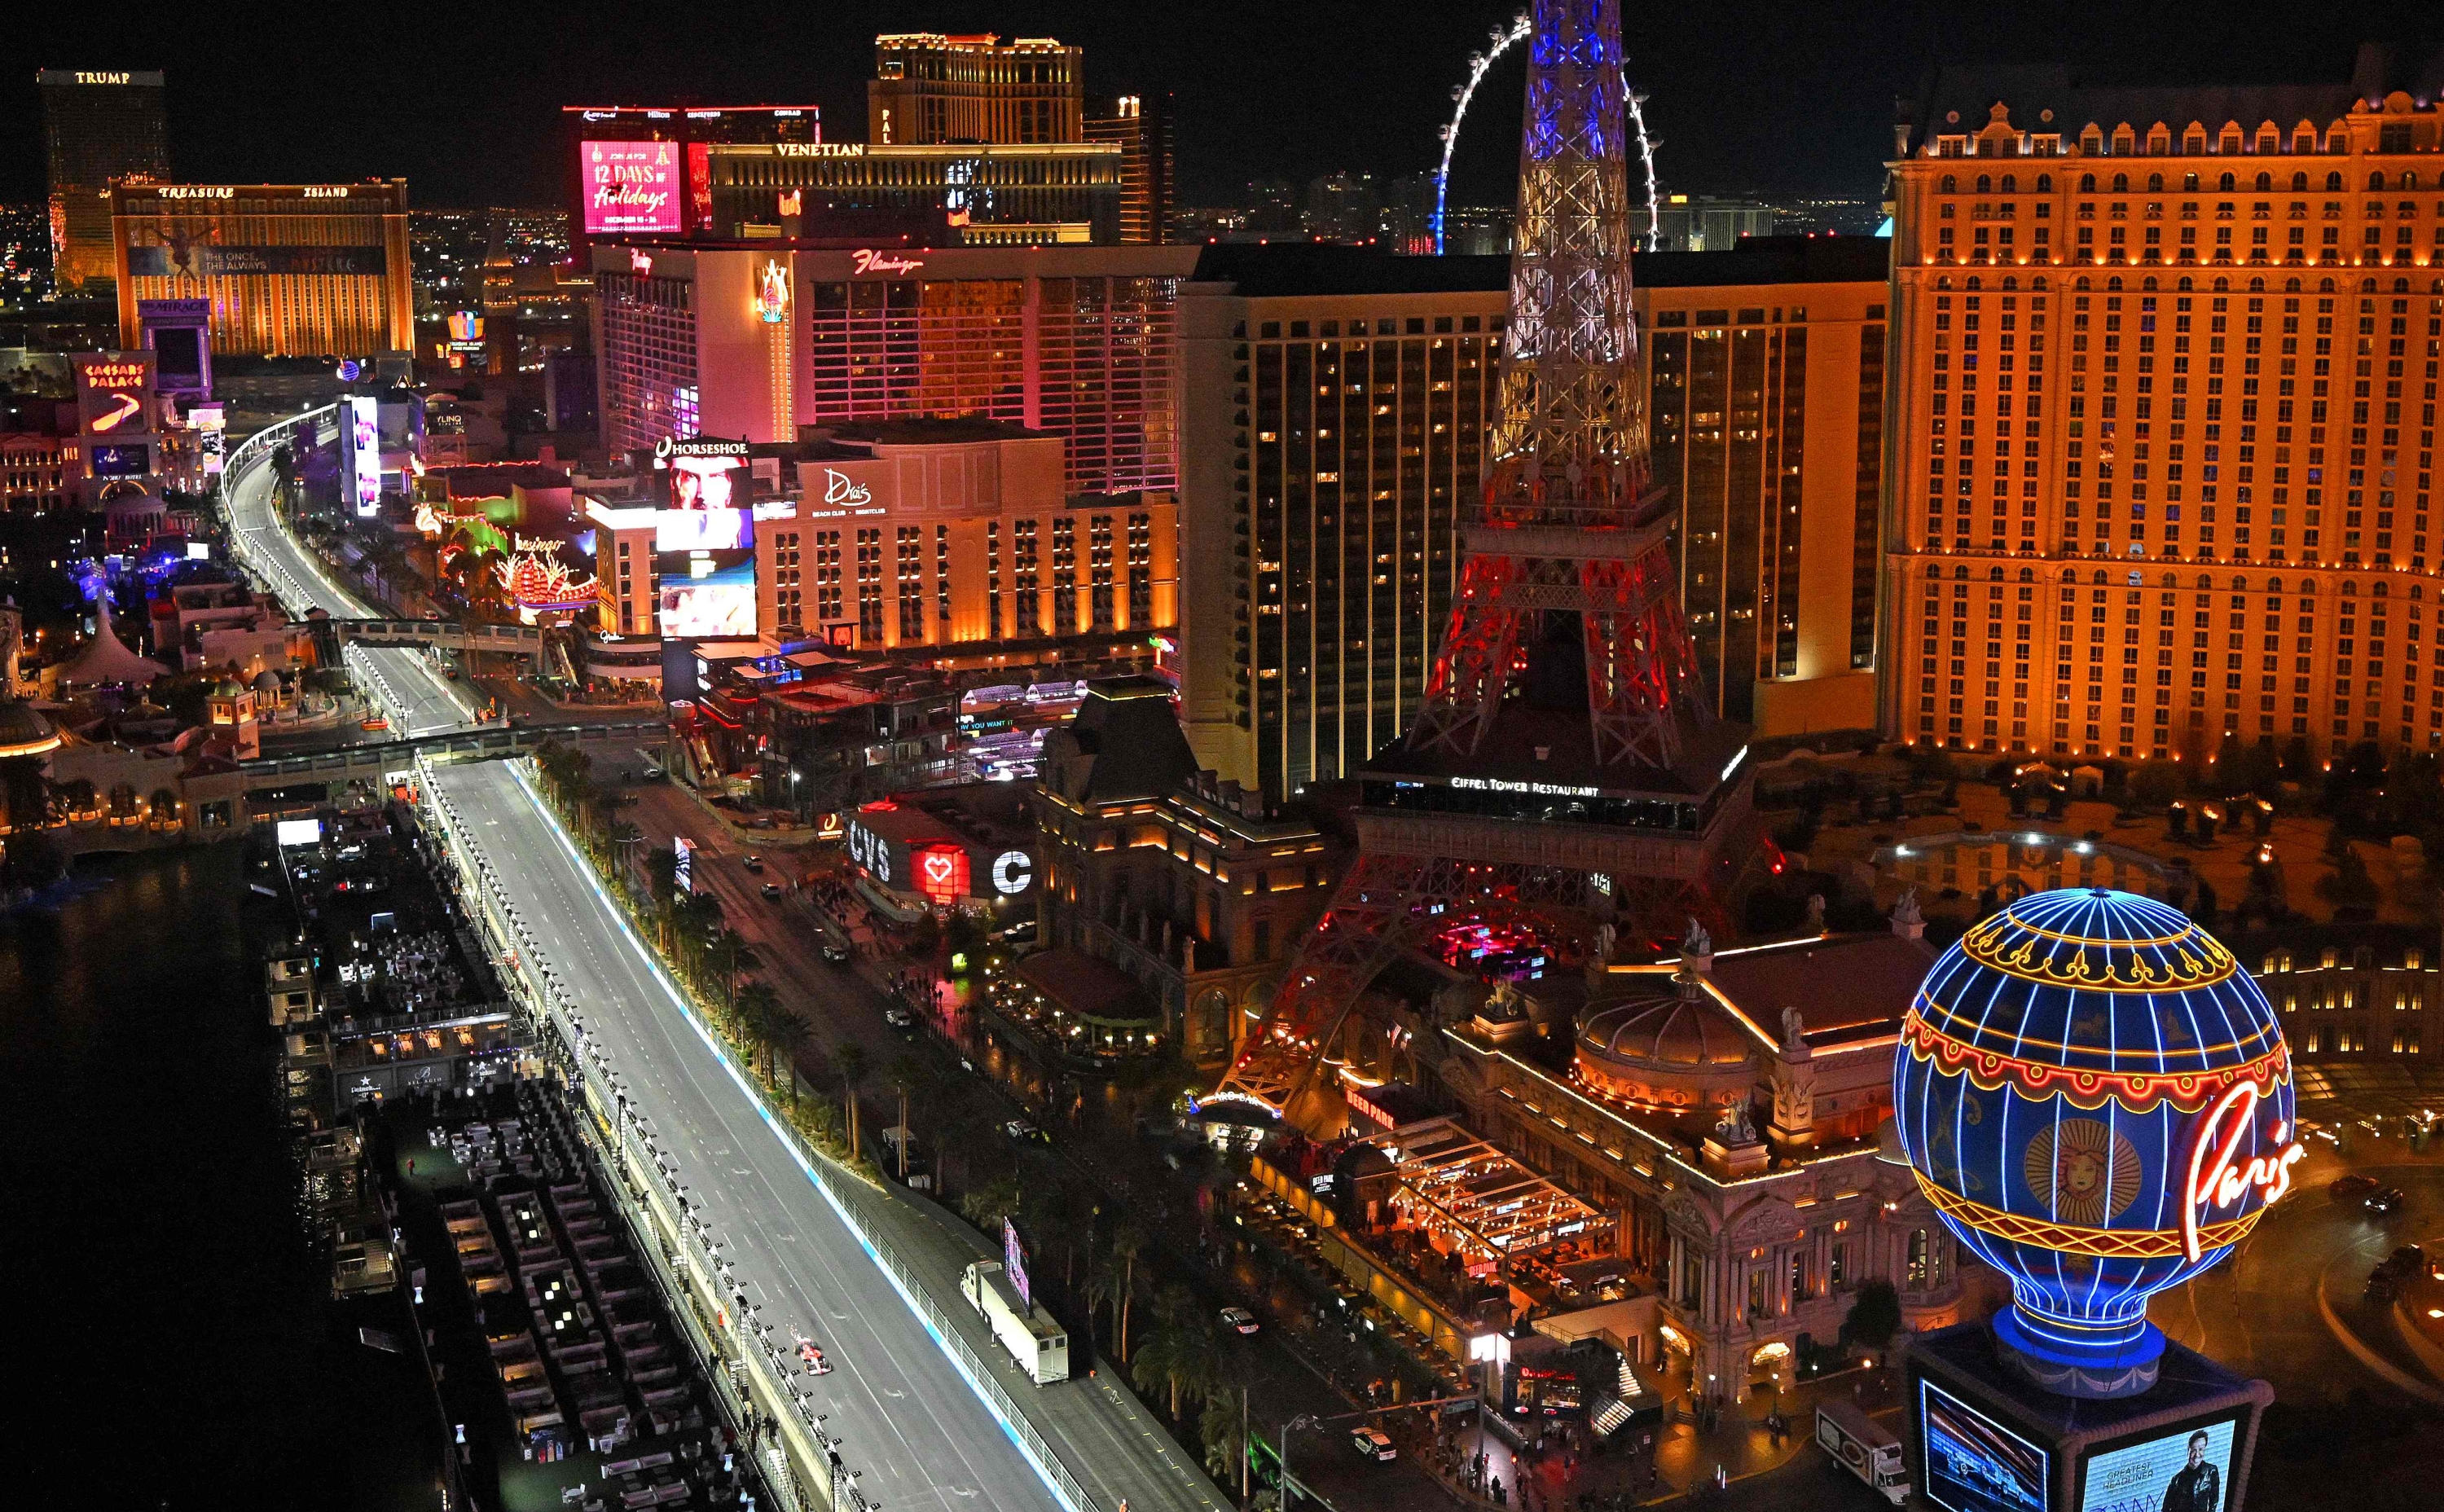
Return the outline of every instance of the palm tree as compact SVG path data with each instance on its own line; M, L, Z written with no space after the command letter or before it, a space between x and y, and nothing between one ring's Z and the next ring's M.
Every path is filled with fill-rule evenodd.
M996 1227L1018 1210L1024 1199L1024 1194L1016 1174L1001 1175L967 1192L961 1199L961 1209L969 1219L989 1229Z
M1091 1264L1082 1289L1091 1324L1106 1303L1115 1302L1120 1283L1120 1271L1114 1261L1107 1255ZM1114 1306L1114 1316L1117 1328L1118 1308Z
M759 1051L768 1054L774 1026L785 1012L773 988L762 982L752 982L740 988L731 1020L731 1037L747 1051L751 1068ZM771 1084L768 1068L766 1084Z
M671 929L677 893L677 861L675 850L667 847L657 847L647 852L646 866L648 888L655 913L659 945L665 953L669 951Z
M811 1027L800 1012L776 1001L775 1011L766 1027L768 1086L771 1084L774 1059L787 1068L787 1086L790 1100L793 1106L797 1099L796 1055L812 1039Z
M867 1069L867 1053L861 1042L846 1042L838 1046L833 1055L835 1066L842 1080L849 1148L853 1160L861 1150L861 1122L857 1092Z
M1222 1368L1220 1339L1202 1317L1194 1295L1183 1284L1172 1283L1157 1297L1157 1311L1162 1321L1150 1334L1130 1368L1132 1377L1142 1389L1166 1391L1170 1414L1176 1423L1181 1419L1183 1399L1201 1400L1211 1392Z

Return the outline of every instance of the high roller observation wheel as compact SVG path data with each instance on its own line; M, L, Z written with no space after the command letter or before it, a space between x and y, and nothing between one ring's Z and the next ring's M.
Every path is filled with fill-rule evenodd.
M1490 50L1471 56L1469 79L1454 90L1455 110L1452 120L1441 130L1442 157L1435 176L1435 207L1431 225L1436 256L1445 251L1445 217L1448 177L1463 120L1478 86L1496 61L1514 45L1526 39L1533 29L1531 14L1522 10L1507 28L1496 28L1490 34ZM1636 137L1644 175L1649 225L1642 249L1652 251L1659 249L1659 186L1654 155L1660 144L1649 136L1642 116L1643 96L1630 86L1624 75L1624 96L1627 115Z

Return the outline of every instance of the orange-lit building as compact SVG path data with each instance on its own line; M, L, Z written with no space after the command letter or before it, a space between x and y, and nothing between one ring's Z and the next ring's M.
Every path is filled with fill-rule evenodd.
M1019 38L1003 45L995 34L881 34L876 38L877 78L868 83L868 140L880 145L955 143L1061 143L1083 141L1083 51L1049 38Z
M811 635L860 652L940 647L956 651L1037 653L1065 642L1091 654L1118 637L1141 639L1178 624L1177 507L1168 491L1075 495L1065 493L1061 438L997 422L972 419L893 421L834 428L797 465L800 498L795 516L757 522L758 620L782 640Z
M2058 69L1952 70L1896 133L1893 329L1880 697L1890 733L1974 751L2210 760L2229 742L2444 747L2444 539L2432 513L2439 354L2444 331L2444 110L2394 85L2372 48L2346 83L2176 90L2083 87Z
M214 355L361 356L410 352L414 343L413 282L408 242L405 180L339 185L229 185L120 183L110 193L121 346L140 346L139 300L209 300L211 344Z

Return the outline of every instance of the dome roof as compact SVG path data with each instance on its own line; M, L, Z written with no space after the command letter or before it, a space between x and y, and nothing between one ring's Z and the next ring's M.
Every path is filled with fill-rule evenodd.
M1589 1012L1577 1039L1582 1057L1645 1067L1701 1069L1746 1065L1753 1041L1743 1026L1694 979L1675 976L1663 992L1646 992Z
M277 691L282 685L282 678L275 671L267 668L258 673L252 681L252 686L256 691Z
M2139 895L2098 888L2060 890L2023 897L1971 928L1928 974L1912 1007L1907 1030L1920 1052L1942 1041L1950 1060L1968 1052L1999 1064L2037 1065L2122 1080L2133 1077L2158 1097L2175 1076L2235 1072L2281 1053L2281 1032L2261 992L2228 949L2172 906ZM2101 1099L2073 1088L2074 1098L2093 1104Z
M56 729L44 714L28 704L13 700L0 700L0 758L40 755L56 747L60 742Z

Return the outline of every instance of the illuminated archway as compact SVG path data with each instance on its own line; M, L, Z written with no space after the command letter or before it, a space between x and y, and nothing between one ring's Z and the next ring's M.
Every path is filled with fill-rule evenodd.
M1469 79L1454 90L1455 110L1452 119L1441 130L1442 157L1435 176L1435 202L1431 229L1437 256L1445 250L1445 217L1448 179L1461 126L1477 87L1496 61L1512 46L1528 37L1533 23L1529 13L1522 10L1507 28L1498 28L1490 34L1491 47L1484 53L1472 55ZM1644 174L1649 227L1642 249L1650 251L1659 249L1659 185L1654 156L1658 143L1649 137L1642 116L1643 96L1631 87L1624 77L1625 109L1636 138Z

